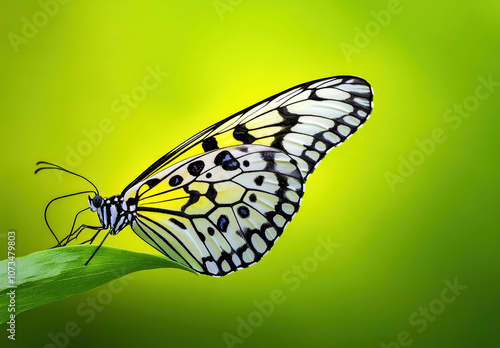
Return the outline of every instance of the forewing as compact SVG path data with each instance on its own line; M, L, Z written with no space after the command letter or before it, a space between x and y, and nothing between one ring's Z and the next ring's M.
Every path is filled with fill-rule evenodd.
M222 276L256 263L269 251L298 210L304 189L302 176L295 160L281 150L257 145L240 145L212 151L187 159L153 175L128 190L124 196L126 202L137 201L137 217L130 226L143 239L162 253L200 273L216 276Z
M216 149L243 144L266 145L285 152L295 159L304 180L309 176L328 151L339 145L354 133L368 118L372 110L373 92L368 82L358 77L350 76L339 76L312 81L296 86L252 106L209 127L182 143L157 161L128 186L124 192L146 178L154 175L176 160L192 156Z

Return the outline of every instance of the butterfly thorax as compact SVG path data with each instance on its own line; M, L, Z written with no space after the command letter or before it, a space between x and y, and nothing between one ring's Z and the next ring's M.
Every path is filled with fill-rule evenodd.
M109 198L102 197L99 195L95 195L92 199L88 196L89 206L92 212L97 212L97 213L102 229L110 229L110 234L114 235L118 234L122 229L133 222L137 215L136 212L137 205L129 199L126 203L122 196L116 195Z

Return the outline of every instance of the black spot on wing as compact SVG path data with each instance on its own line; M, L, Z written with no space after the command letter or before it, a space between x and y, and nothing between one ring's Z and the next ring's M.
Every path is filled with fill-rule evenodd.
M221 151L216 157L214 161L214 164L222 167L224 170L229 171L235 170L239 168L240 164L239 163L229 151L225 150L226 151Z
M264 180L264 176L260 175L257 177L256 177L254 181L257 186L261 186L263 184Z
M239 124L241 125L236 126L233 132L233 137L237 140L242 142L245 144L250 144L254 142L255 141L255 137L250 134L248 130L244 124Z
M251 193L249 197L249 199L251 202L255 202L257 201L257 197L256 197L255 193Z
M239 162L235 159L233 160L228 162L223 165L223 169L230 171L238 169L240 166Z
M176 225L180 228L184 230L186 229L186 227L183 223L178 220L174 218L170 218L170 221Z
M214 163L216 165L221 165L226 162L229 161L234 158L230 153L230 152L226 150L224 151L219 152L215 158Z
M220 148L218 146L218 144L216 138L213 136L212 136L208 138L204 140L203 139L202 146L203 148L206 152Z
M227 229L229 225L229 220L227 216L225 215L221 215L218 220L217 223L217 227L220 232L227 232Z
M169 185L173 187L180 185L183 181L183 179L180 175L176 175L172 177L171 177L169 181Z
M248 207L244 206L241 206L237 208L238 215L242 218L246 218L250 215L250 211L249 211Z
M149 188L150 189L156 186L161 180L157 178L151 178L146 181L146 183Z
M193 176L198 176L202 171L205 165L203 161L202 160L198 160L189 164L187 168L188 172Z

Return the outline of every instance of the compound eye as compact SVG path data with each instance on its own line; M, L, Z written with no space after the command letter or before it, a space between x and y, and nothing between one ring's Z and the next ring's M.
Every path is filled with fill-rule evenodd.
M98 195L97 195L92 198L92 203L95 208L98 208L102 205L103 201L102 197Z

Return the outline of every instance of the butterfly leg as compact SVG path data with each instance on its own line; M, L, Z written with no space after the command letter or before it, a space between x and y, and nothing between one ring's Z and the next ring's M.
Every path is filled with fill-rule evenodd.
M101 228L99 228L95 234L89 239L88 240L81 243L79 244L82 245L87 244L91 245L94 241L95 239L98 235L103 229ZM106 234L106 237L104 239L108 236Z
M85 264L86 267L92 259L96 254L97 252L103 244L106 239L111 232L112 231L108 231L99 245L88 260ZM100 231L98 231L94 236L92 239L92 241L94 240L97 235ZM90 244L92 243L91 241Z
M72 236L76 233L77 233L78 228L76 231L75 228L76 222L78 218L79 214L87 210L89 210L89 208L86 208L80 211L76 214L72 224L72 226L69 234L65 239ZM81 228L82 226L78 227ZM63 240L64 242L64 239ZM66 243L67 245L67 242Z
M67 236L63 239L61 241L56 247L64 246L76 239L77 239L81 232L86 229L94 230L96 231L93 236L89 239L79 244L82 245L87 244L91 245L99 234L103 229L103 226L89 226L83 224L74 231L73 231ZM103 239L92 255L89 259L85 264L85 267L95 255L106 239L110 232L108 231Z
M73 231L67 236L63 239L61 241L58 246L65 246L72 241L78 238L78 237L82 231L86 229L97 230L97 232L92 238L87 241L82 243L83 244L90 242L88 241L93 241L98 233L103 229L102 226L91 226L83 224L79 227L74 231Z

